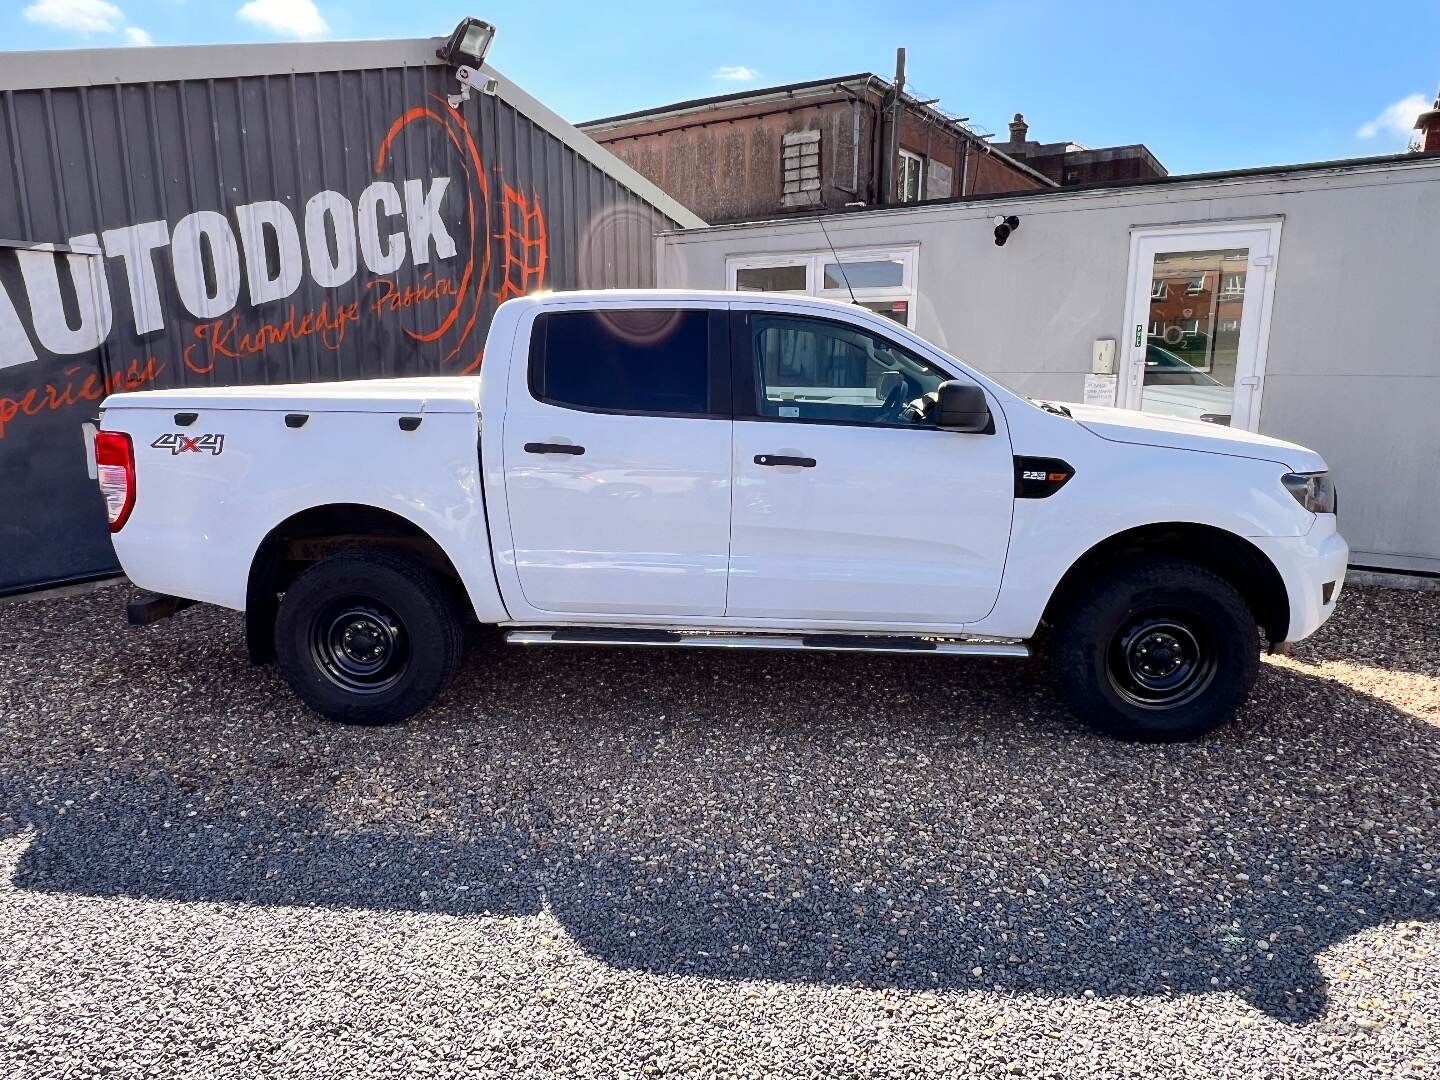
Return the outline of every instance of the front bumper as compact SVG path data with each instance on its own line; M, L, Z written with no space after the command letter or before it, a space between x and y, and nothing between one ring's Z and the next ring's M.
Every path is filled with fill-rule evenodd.
M1252 542L1267 555L1280 574L1289 597L1290 619L1286 642L1300 641L1316 632L1333 613L1343 587L1349 556L1348 545L1336 530L1335 515L1318 515L1310 532L1300 537L1251 537Z

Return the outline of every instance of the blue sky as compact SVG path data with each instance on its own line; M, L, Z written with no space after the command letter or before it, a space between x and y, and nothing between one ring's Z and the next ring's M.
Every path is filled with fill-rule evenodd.
M896 46L907 46L912 87L1002 139L1011 114L1024 111L1034 140L1070 139L1093 146L1145 142L1174 173L1403 151L1409 125L1440 84L1440 0L1410 0L1402 3L1269 0L1090 4L1064 0L878 3L633 2L619 5L553 0L510 5L405 0L0 0L0 44L13 49L443 35L466 13L486 18L500 29L490 60L502 71L571 121L732 90L870 70L890 74Z

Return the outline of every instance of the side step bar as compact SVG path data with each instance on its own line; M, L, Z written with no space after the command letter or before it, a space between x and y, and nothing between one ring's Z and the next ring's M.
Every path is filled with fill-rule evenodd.
M901 653L1006 658L1027 658L1030 654L1030 648L1022 642L991 640L855 634L799 634L678 631L616 627L595 627L591 628L519 629L506 632L507 643L530 645L612 645L810 651L845 651L875 653Z

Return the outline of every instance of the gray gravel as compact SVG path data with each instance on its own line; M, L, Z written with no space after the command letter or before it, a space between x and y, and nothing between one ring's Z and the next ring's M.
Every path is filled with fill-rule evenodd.
M1351 589L1335 621L1292 659L1268 660L1242 721L1199 745L1137 748L1096 737L1062 714L1042 666L899 657L681 654L615 650L518 649L477 641L461 677L439 706L400 730L338 729L304 712L271 670L246 667L239 617L203 607L142 631L124 627L122 587L0 608L0 1076L387 1077L422 1075L625 1076L1440 1076L1440 595Z

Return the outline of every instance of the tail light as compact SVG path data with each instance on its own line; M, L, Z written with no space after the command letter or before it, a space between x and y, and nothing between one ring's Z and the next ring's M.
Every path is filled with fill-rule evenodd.
M106 502L110 533L116 533L124 526L134 507L136 491L135 464L132 440L128 434L122 432L100 431L95 436L95 453L99 486Z

